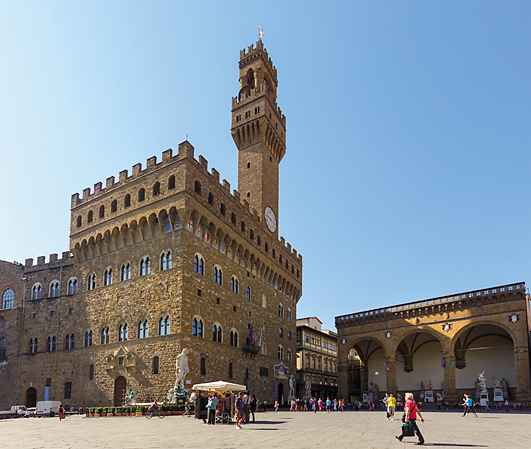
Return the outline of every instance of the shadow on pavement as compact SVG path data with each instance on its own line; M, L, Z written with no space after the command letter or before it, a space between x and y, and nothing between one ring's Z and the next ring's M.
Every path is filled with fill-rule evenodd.
M442 443L426 443L427 446L432 446L451 447L489 447L484 445L466 444L462 444Z

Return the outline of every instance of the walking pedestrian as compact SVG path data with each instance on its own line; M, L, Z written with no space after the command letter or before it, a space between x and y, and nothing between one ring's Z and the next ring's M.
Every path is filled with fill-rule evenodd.
M425 442L424 438L421 433L416 422L417 416L417 412L422 422L425 422L414 400L414 395L411 393L406 393L405 396L406 401L405 406L405 422L413 425L415 434L417 435L418 440L417 444L422 446ZM394 435L400 442L404 437L403 433L399 436Z
M508 399L505 400L505 405L506 411L508 414L509 408L509 403Z
M60 421L64 419L65 419L65 410L62 405L63 404L60 404L57 410L57 412L59 416Z
M245 416L245 423L249 423L250 412L250 408L251 398L248 393L246 391L243 397L243 404Z
M474 415L474 418L477 418L477 415L473 408L473 403L472 398L470 398L465 392L463 400L466 408L462 417L468 417L469 412L472 411Z
M207 420L209 425L214 425L215 423L216 411L218 403L217 395L215 392L213 395L209 395L209 398L207 406L206 404L207 414Z
M278 411L279 404L278 399L275 399L275 405L274 403L275 408L275 412L279 412Z
M319 411L322 411L323 402L321 398L320 397L318 401Z
M311 402L312 410L313 410L315 414L316 412L317 407L315 398L312 398Z
M328 398L327 397L326 403L326 407L327 413L330 413L332 404L331 405L331 400Z
M190 416L190 411L189 400L187 399L185 403L185 414L182 416L190 417L191 415Z
M257 400L254 394L251 397L250 410L251 415L252 413L252 422L255 422L255 413L257 410Z
M396 407L396 398L392 395L394 394L390 394L388 399L387 400L387 411L390 418L387 419L394 420L394 415Z
M388 402L389 394L387 393L386 392L385 396L382 401L385 407L387 415L387 418L389 421L390 417L388 410Z
M236 428L238 429L242 429L241 424L245 417L243 405L243 399L244 393L240 392L239 396L237 397L235 401L236 417Z

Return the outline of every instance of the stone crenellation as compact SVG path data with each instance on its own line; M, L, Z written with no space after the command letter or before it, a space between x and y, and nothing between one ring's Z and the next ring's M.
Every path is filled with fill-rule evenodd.
M61 259L58 258L58 254L54 253L49 255L49 261L50 262L46 263L46 256L37 256L37 265L34 265L34 258L29 258L25 259L24 267L27 269L34 266L45 268L55 265L70 261L75 256L69 251L63 251Z
M240 60L239 64L240 68L241 68L250 63L254 59L261 57L270 69L274 75L275 79L277 78L277 70L273 64L271 59L268 55L267 50L263 48L263 43L260 39L256 43L256 48L254 45L248 46L247 51L244 49L240 51Z

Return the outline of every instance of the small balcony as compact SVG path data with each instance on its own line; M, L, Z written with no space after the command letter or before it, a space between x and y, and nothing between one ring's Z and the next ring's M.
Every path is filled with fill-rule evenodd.
M243 345L242 348L242 352L244 357L254 358L258 353L261 347L257 346Z

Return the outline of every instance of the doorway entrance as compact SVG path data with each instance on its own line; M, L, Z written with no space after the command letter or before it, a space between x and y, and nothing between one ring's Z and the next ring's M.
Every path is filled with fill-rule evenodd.
M37 397L37 392L35 388L31 387L26 391L26 408L36 407Z
M122 406L125 397L127 382L125 378L126 377L120 376L115 380L114 399L114 406Z
M278 386L278 395L277 399L280 405L281 404L284 402L284 387L283 383L279 383Z

